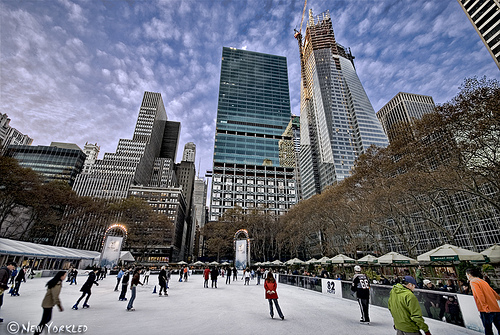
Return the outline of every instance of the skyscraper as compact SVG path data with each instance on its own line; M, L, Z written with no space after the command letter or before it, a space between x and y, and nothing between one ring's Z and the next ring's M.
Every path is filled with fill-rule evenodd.
M415 119L421 119L424 114L434 112L435 104L432 97L428 96L409 93L400 92L395 96L377 112L377 116L380 121L385 132L390 141L393 141L398 124L410 124ZM406 131L411 132L411 129L406 129Z
M185 146L184 148L182 161L192 162L194 163L195 162L196 150L196 145L192 142L188 142Z
M302 197L305 199L322 192L325 187L339 182L348 177L357 157L373 144L377 146L387 146L388 142L371 104L356 73L351 50L336 42L329 12L325 12L314 18L310 9L304 41L300 33L296 34L301 55L301 108L300 127L301 135L300 168Z
M477 32L492 57L500 70L500 4L499 0L457 0Z
M280 165L279 140L291 140L291 137L283 136L291 117L286 57L284 57L224 47L222 53L221 72L215 138L210 220L216 220L228 209L238 206L245 210L251 208L261 208L269 213L277 215L284 214L297 200L294 167Z
M33 141L29 136L23 134L15 128L10 127L10 123L11 119L9 118L7 114L0 113L0 156L3 151L10 145L31 145Z

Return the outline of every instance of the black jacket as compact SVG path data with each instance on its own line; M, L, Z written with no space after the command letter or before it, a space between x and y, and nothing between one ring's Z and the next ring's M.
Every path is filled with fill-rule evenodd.
M5 266L1 268L0 269L0 288L4 289L8 289L9 288L8 284L11 274L10 270L6 267Z
M80 290L82 292L90 293L91 292L91 288L95 283L97 286L99 285L96 280L96 275L94 271L91 271L89 275L86 282L85 282Z

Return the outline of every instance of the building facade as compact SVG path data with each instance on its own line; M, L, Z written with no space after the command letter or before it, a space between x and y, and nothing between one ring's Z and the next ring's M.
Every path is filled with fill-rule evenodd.
M398 131L397 127L410 124L416 119L421 119L424 114L430 113L434 112L435 104L432 97L428 96L409 93L400 92L395 96L377 112L377 116L390 142L393 141ZM411 133L411 128L406 128L405 132Z
M222 53L222 59L214 151L210 214L210 221L217 220L227 210L236 206L246 209L259 208L275 215L284 214L297 201L296 182L293 166L280 166L280 140L291 140L291 136L283 136L291 117L286 57L284 57L224 47Z
M191 162L195 163L196 149L196 145L192 142L188 142L185 146L184 148L182 161Z
M300 33L295 34L299 41L299 48L301 55L301 76L300 159L301 190L304 200L323 191L325 187L335 184L350 176L354 161L372 145L385 147L389 143L356 72L351 51L336 42L329 11L314 17L310 9L304 41Z
M59 181L67 182L71 186L74 184L75 180L82 170L84 162L86 157L83 151L75 144L60 143L54 142L49 146L13 145L9 145L5 152L5 156L12 157L16 159L21 167L30 168L39 174L44 182Z
M483 42L491 56L492 56L496 64L500 68L500 2L497 0L457 0Z
M197 233L201 231L205 225L207 221L207 215L206 217L207 208L206 204L207 200L207 195L208 185L206 181L202 178L196 177L194 182L193 199L193 207L192 214L195 224ZM195 249L193 254L199 257L204 256L204 237L202 234L198 234L198 240L195 236Z
M10 124L11 119L6 114L0 113L0 156L3 152L9 145L31 145L33 141L29 136L23 134L16 129L11 127Z

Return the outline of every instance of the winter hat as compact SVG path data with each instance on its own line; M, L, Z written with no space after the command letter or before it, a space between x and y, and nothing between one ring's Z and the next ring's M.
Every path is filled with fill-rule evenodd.
M416 280L411 276L405 276L403 280L407 283L410 283L416 286L417 284Z
M424 279L423 282L424 285L429 285L427 284L431 283L431 281L427 279Z

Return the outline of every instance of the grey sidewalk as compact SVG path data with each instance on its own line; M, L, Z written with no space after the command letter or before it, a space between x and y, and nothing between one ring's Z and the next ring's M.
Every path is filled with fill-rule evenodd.
M282 322L275 313L275 319L270 319L267 300L265 300L263 286L256 286L255 280L248 286L244 286L242 280L225 285L225 278L219 278L217 289L203 288L203 278L199 275L191 276L188 282L177 282L178 275L173 275L168 297L152 294L154 283L157 283L157 276L151 276L149 285L139 286L133 312L126 312L127 302L118 301L119 292L113 292L116 281L116 276L109 276L100 283L99 287L93 287L88 309L80 309L76 311L71 308L81 294L79 290L87 277L81 274L76 287L64 283L61 293L61 299L65 310L61 314L55 306L53 313L51 333L55 333L54 327L69 326L87 326L86 334L115 334L126 335L159 334L233 334L237 335L256 334L309 334L386 335L395 334L392 328L392 319L388 310L370 305L371 325L363 325L359 323L360 315L358 304L354 301L340 300L314 292L278 283L279 302L286 319ZM20 327L39 324L42 314L41 302L46 291L44 287L49 278L37 278L22 284L19 297L5 296L0 316L4 318L4 323L0 325L0 334L10 334L6 326L15 327L17 323ZM479 335L480 333L426 318L432 334L451 335L470 334Z

